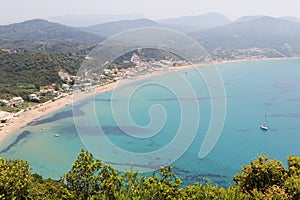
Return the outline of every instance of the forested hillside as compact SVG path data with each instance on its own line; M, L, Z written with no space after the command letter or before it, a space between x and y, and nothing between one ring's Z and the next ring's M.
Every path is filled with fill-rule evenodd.
M38 90L39 87L49 85L53 83L63 83L58 73L61 70L65 71L72 75L76 75L77 71L79 68L84 58L84 57L79 55L68 53L43 53L25 52L9 53L0 51L0 89L2 98L16 96L25 96L31 92L32 85Z
M44 52L65 52L82 53L86 53L90 51L93 47L99 43L104 40L104 38L91 33L84 32L76 28L63 25L57 23L49 22L45 20L35 19L36 20L31 20L20 23L5 25L0 26L0 48L23 51Z
M84 58L81 56L68 53L37 53L29 52L7 53L0 51L0 64L1 68L0 75L0 84L29 84L33 83L39 85L45 85L60 81L60 77L58 76L58 72L62 69L71 74L75 76L78 69L79 69L80 65Z
M20 23L13 24L0 26L0 38L4 40L15 41L19 40L34 41L64 41L80 43L89 44L93 44L98 43L104 39L94 34L81 31L73 27L65 26L57 23L49 22L45 20L39 19L34 19L36 20L31 20Z

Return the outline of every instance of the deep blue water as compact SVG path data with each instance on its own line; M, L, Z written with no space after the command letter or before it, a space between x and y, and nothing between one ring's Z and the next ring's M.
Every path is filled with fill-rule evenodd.
M226 102L226 116L224 126L219 139L210 153L205 158L199 159L199 151L207 132L210 121L213 117L211 97L208 88L203 79L195 69L189 69L163 75L123 86L119 90L102 94L83 100L39 120L17 132L0 146L0 156L8 158L21 158L30 161L33 171L41 174L45 177L58 178L70 169L73 162L83 146L92 151L97 158L102 158L107 162L113 164L120 169L128 169L132 166L144 171L156 169L162 164L172 164L176 173L182 178L186 185L207 178L223 187L233 183L232 178L234 174L241 172L241 165L247 164L261 153L266 154L286 162L286 155L300 155L300 60L282 60L280 61L261 61L234 63L217 65L224 83L226 95L222 97ZM258 128L265 120L266 113L269 129L266 133ZM174 138L179 138L173 147ZM53 137L57 132L61 137ZM196 130L194 138L192 130ZM161 79L165 84L161 85Z

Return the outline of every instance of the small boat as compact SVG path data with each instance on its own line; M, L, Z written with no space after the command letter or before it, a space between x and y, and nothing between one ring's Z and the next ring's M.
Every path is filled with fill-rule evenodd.
M54 137L59 137L61 135L58 134L54 134Z
M268 128L266 124L262 124L260 127L262 130L267 131L268 129Z
M268 129L267 122L267 115L265 115L265 122L260 126L260 130L261 129L265 131L269 130Z

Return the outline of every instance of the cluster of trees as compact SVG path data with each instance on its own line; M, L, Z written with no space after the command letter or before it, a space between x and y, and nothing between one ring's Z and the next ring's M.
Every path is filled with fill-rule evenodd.
M1 68L0 75L0 84L30 84L45 85L61 81L58 75L59 70L63 69L64 70L72 75L76 75L77 72L84 58L83 56L67 53L49 53L45 52L41 53L30 52L26 52L8 53L0 51L0 64Z
M81 54L86 54L92 50L96 45L97 44L83 44L70 41L41 41L19 40L13 40L1 39L1 36L0 39L0 48L6 49L10 49L15 50L21 52L25 51L36 52L48 52L50 53L69 52Z
M134 67L136 66L131 63L125 63L122 61L130 61L132 56L134 53L138 55L141 61L147 62L151 61L168 60L172 59L173 60L184 60L183 58L179 57L179 56L165 50L160 49L148 48L143 48L143 49L131 51L124 54L117 58L108 68L119 68L119 69L123 68L127 69L126 68ZM118 48L117 46L114 48Z
M49 53L25 52L9 53L0 51L0 64L1 68L0 73L0 86L1 96L0 98L4 98L14 96L22 96L23 98L27 98L29 94L33 93L34 91L38 91L40 86L49 85L53 83L62 83L62 81L58 74L59 70L63 70L67 72L72 75L76 75L77 72L84 58L82 55L79 55L67 53Z
M181 187L182 181L172 171L172 167L163 167L158 171L147 177L134 171L121 172L108 165L104 164L101 160L95 159L92 154L82 149L77 159L73 164L71 170L68 172L59 180L44 179L39 175L31 173L29 163L22 160L12 160L0 159L0 199L106 199L119 199L123 200L132 199L136 200L141 199L223 199L227 200L238 199L300 199L300 157L294 156L288 156L288 170L279 160L272 160L268 157L263 155L242 168L242 173L234 176L236 184L227 188L220 187L211 185L208 180L205 184L196 183L185 187Z

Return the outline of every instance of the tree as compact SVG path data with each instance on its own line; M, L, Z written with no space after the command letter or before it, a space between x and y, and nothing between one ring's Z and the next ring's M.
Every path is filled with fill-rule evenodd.
M99 160L95 160L92 154L87 152L82 148L81 152L78 156L77 160L73 163L72 168L65 176L64 179L67 189L75 193L79 200L80 199L89 199L93 196L101 195L100 194L100 181L98 176L95 175L101 170L103 166L103 162Z
M287 157L288 161L288 173L289 177L288 178L285 182L285 188L288 194L289 193L292 197L292 199L300 199L300 157L298 156L289 156Z
M77 199L125 200L130 199L136 200L149 199L157 200L166 199L185 199L196 200L200 199L207 200L217 199L228 200L258 199L265 200L283 200L291 199L296 200L300 199L300 157L294 156L288 156L288 172L279 160L270 160L268 156L261 155L258 158L242 168L242 173L234 176L237 185L233 185L227 188L218 187L217 185L212 185L207 179L205 184L196 183L185 188L181 187L182 181L172 171L172 167L162 167L151 175L148 176L131 171L121 172L93 157L91 153L82 149L71 169L63 178L59 180L43 179L43 177L37 174L32 174L29 169L29 163L21 160L7 160L0 158L0 199L45 199L49 200L64 199L66 200Z
M37 174L32 174L33 179L32 183L30 186L29 193L27 198L30 199L45 199L49 200L66 199L72 199L72 195L65 187L65 186L62 181L57 181L49 179L43 179L43 177Z
M193 185L188 185L185 189L185 195L183 199L196 200L200 200L198 199L205 200L219 199L226 200L238 200L249 199L249 195L242 193L239 187L240 186L230 186L228 189L216 186L211 185L210 181L205 179L206 184L205 185L199 184L201 183L196 183Z
M32 181L32 177L30 172L29 163L25 161L19 160L8 160L1 158L0 159L0 199L26 199L29 193L29 187Z
M184 199L184 194L185 190L181 186L182 182L181 179L176 176L172 171L172 167L170 166L168 167L161 167L159 171L153 173L152 176L146 177L142 173L139 177L138 172L129 171L121 174L122 186L120 189L115 191L115 198L123 200L132 199L151 199L155 200L168 199Z
M275 185L282 187L287 176L287 172L285 167L281 161L275 160L270 160L269 156L261 155L257 159L252 161L250 165L244 166L242 168L242 174L237 174L234 176L234 180L241 188L245 192L252 194L253 189L264 193L267 189Z
M289 156L287 157L288 161L288 172L289 176L295 175L300 176L300 157L298 156Z

